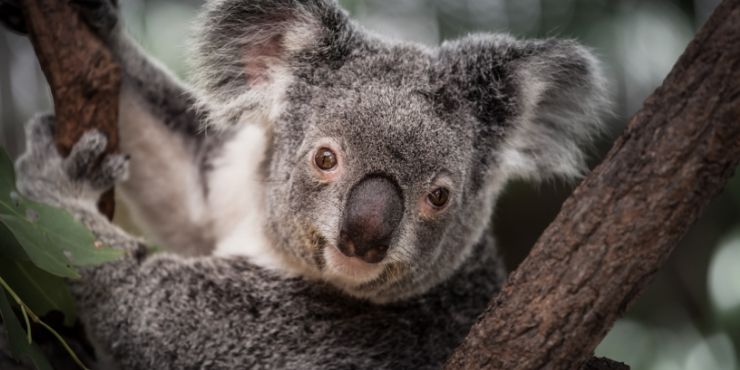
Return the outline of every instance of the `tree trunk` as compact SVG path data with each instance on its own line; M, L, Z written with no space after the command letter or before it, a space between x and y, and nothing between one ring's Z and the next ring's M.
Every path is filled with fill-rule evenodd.
M62 155L67 155L73 146L84 132L94 128L102 131L108 138L107 153L114 152L118 143L117 120L121 72L111 53L82 20L71 6L68 0L23 0L23 8L25 23L43 71L50 86L53 97L56 121L55 140ZM111 219L114 209L113 194L112 190L102 196L98 208Z
M642 291L667 258L673 248L709 202L721 191L740 161L740 0L726 0L721 3L678 61L662 85L647 99L643 108L632 119L622 137L616 142L604 161L581 183L563 205L559 214L539 239L526 259L511 275L499 295L493 299L489 308L448 362L446 369L580 369L610 328Z

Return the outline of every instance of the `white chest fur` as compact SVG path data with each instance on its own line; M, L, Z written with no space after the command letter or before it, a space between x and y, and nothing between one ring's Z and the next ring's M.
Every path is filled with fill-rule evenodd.
M263 228L266 210L264 181L259 174L259 168L264 157L267 146L265 129L259 125L250 124L243 127L224 147L220 156L213 160L213 169L208 178L209 193L207 201L212 218L212 223L217 242L214 254L221 256L245 255L255 264L268 269L285 271L286 267L274 250L265 236Z

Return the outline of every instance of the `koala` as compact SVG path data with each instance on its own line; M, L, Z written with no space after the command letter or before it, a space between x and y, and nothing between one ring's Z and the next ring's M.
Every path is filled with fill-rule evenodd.
M30 197L68 209L102 241L127 253L122 260L85 269L81 280L71 282L82 320L101 358L127 369L172 368L408 368L439 369L501 286L505 274L490 231L494 203L509 179L540 181L579 176L584 170L585 147L604 129L602 117L609 107L602 69L591 51L571 40L520 40L505 34L474 34L433 47L379 37L356 24L331 0L209 0L200 16L194 45L192 86L182 83L149 57L124 33L114 1L74 1L88 23L115 55L124 73L119 118L121 155L110 155L96 166L107 139L97 131L87 132L65 159L53 147L54 117L36 116L27 127L27 151L16 163L19 190ZM94 207L98 196L114 185L150 239L132 236L101 216ZM149 255L146 246L151 240L166 246L167 252Z

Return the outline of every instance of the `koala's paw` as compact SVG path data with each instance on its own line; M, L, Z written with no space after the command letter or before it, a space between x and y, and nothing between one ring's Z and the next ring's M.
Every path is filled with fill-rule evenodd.
M120 19L118 4L118 0L72 0L73 5L78 10L85 21L101 38L106 39L117 29Z
M125 180L128 172L128 157L120 154L107 155L100 161L108 142L105 135L97 130L86 132L74 146L67 158L62 158L57 151L53 138L55 119L50 114L33 118L26 127L27 143L26 152L16 161L17 185L21 193L39 201L62 206L72 204L88 203L94 206L101 194L112 187L117 182Z
M21 0L0 0L0 22L6 27L14 31L22 34L26 34L27 30L23 15L21 8Z
M86 132L74 146L69 156L63 160L66 172L71 180L83 183L86 182L94 189L104 191L112 187L118 182L126 179L128 168L128 157L123 155L118 154L106 155L98 166L98 160L103 153L107 145L107 137L99 131L95 130Z

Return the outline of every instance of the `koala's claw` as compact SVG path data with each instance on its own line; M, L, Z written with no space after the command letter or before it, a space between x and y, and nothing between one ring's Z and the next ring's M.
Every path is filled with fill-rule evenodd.
M65 168L71 179L82 179L88 177L95 172L95 167L99 158L103 153L107 145L107 139L104 134L97 130L93 130L84 133L83 135L73 147L68 157L64 160L65 164Z
M95 188L103 190L107 189L113 186L116 182L125 180L128 173L128 166L129 156L118 154L112 154L105 156L101 162L99 158L103 156L108 142L106 136L98 130L93 130L85 133L73 147L68 157L63 160L63 165L70 179L76 181L87 182Z
M93 185L102 189L107 189L113 186L117 183L127 179L128 175L129 155L114 154L112 155L108 155L103 161L100 166L100 170L97 177L90 179L93 181Z

